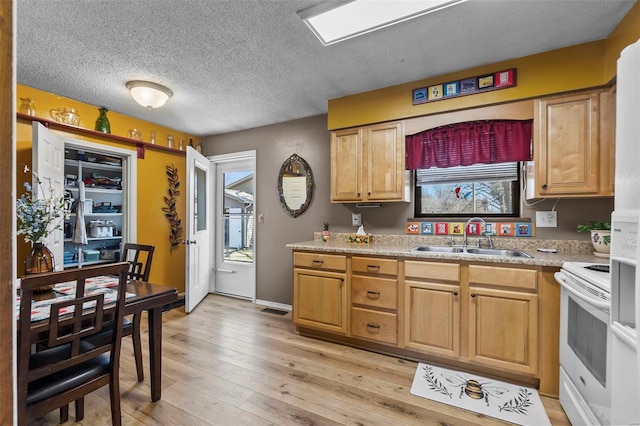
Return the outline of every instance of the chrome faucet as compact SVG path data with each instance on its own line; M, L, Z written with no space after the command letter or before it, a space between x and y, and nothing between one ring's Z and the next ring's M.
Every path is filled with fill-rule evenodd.
M468 240L467 232L469 224L472 222L480 222L484 225L486 223L485 220L479 217L471 217L466 223L464 227L463 234L463 249L466 250L468 244L467 240ZM490 247L494 246L493 245L490 236L488 236L489 240Z

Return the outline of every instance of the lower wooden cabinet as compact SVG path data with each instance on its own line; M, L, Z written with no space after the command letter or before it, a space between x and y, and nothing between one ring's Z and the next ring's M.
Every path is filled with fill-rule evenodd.
M459 286L454 285L432 284L413 281L405 281L405 343L405 347L430 353L457 357L460 353L460 303Z
M469 360L476 363L516 372L525 373L537 373L538 329L538 296L535 294L513 291L498 290L472 287L470 291L469 304Z
M293 311L293 319L296 324L341 334L346 334L347 326L347 289L345 273L295 268L294 272Z
M387 343L397 344L397 314L386 312L360 308L356 307L352 307L351 312L351 334L354 336Z
M326 257L319 253L294 253L294 285L293 320L303 334L328 338L326 333L340 335L339 341L374 350L438 362L488 372L515 380L539 380L539 388L547 395L558 395L558 362L559 292L553 278L554 268L512 265L382 258L331 254ZM326 334L314 334L313 329Z

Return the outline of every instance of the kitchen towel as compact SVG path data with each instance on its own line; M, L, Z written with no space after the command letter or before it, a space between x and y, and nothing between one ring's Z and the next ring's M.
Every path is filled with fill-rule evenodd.
M503 382L498 380L487 378L477 375L419 363L414 378L411 389L412 394L418 396L521 425L542 426L551 424L537 392L535 389Z

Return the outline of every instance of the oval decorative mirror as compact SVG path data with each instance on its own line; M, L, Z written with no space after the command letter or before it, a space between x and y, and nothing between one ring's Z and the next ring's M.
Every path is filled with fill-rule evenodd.
M296 154L292 154L283 164L280 170L278 178L278 191L281 203L285 211L292 217L296 217L303 213L309 206L313 196L314 182L311 168L305 160Z

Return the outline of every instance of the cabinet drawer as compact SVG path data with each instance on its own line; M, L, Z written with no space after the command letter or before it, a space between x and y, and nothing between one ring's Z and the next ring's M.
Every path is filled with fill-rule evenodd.
M369 257L354 256L352 259L352 272L373 273L391 275L397 275L397 265L398 263L396 259L389 259Z
M397 315L395 314L373 311L354 307L351 311L351 332L353 336L361 337L369 339L393 344L397 344Z
M393 279L382 278L352 275L351 284L351 300L353 304L359 304L379 308L383 308L397 310L397 280Z
M346 271L346 257L342 255L335 255L301 252L294 252L294 266L328 270Z
M405 263L405 276L407 277L429 279L451 281L459 282L460 277L460 266L456 264L433 262L415 261L407 260Z
M490 285L502 287L508 287L525 289L530 290L537 290L537 270L477 265L469 265L469 282L471 285L478 284Z

